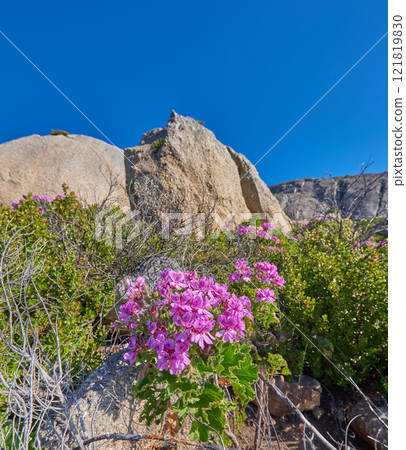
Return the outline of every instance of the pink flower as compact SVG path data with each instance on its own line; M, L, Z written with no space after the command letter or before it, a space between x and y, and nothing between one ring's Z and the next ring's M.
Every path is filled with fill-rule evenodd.
M256 298L259 302L263 302L270 303L275 301L276 300L274 291L269 289L270 288L261 289L259 288L257 292L257 296Z
M243 332L245 328L245 323L235 316L230 313L226 312L219 316L217 320L221 330L216 333L216 337L222 337L223 342L232 342L234 341L239 342L240 336L244 339L244 334Z
M215 322L204 317L200 317L193 322L193 327L191 331L190 338L191 341L196 343L203 349L206 345L210 345L213 343L214 339L210 332L214 328Z
M262 228L270 230L274 229L276 227L272 224L267 222L265 222L261 224Z
M250 232L255 230L257 228L253 226L249 226L243 225L238 227L237 228L236 233L240 236L246 236L250 235Z
M286 283L283 277L279 276L276 266L267 262L260 262L255 264L255 268L257 271L256 278L260 281L267 283L271 283L277 286L282 286Z
M143 296L142 294L145 290L146 292L145 280L143 277L139 276L136 282L133 282L129 279L126 280L127 284L129 288L126 292L127 297L132 300L134 301L138 301L142 300Z
M251 281L250 274L251 276L251 270L249 266L249 262L244 260L245 259L240 259L238 260L237 260L235 265L236 271L232 273L229 277L230 283L233 283L239 281L243 281L247 282Z
M120 311L122 311L118 314L119 324L124 323L128 328L132 322L134 318L139 316L140 308L139 304L131 300L130 300L120 307ZM133 324L132 328L136 328L136 324Z
M171 309L168 316L173 316L173 320L176 322L185 314L192 311L192 308L189 303L191 294L189 290L179 295L176 291L172 295L172 300Z
M267 239L267 240L271 239L271 237L267 231L265 230L258 230L257 232L257 236L261 238Z
M136 360L139 352L145 349L145 344L143 339L142 336L138 335L134 335L130 337L130 341L127 349L131 351L126 353L125 353L123 357L123 358L131 364L133 364Z
M166 339L159 350L157 350L158 357L157 366L159 371L165 370L169 367L169 372L173 375L182 371L183 371L186 365L190 365L191 362L189 358L188 352L190 344L188 340L184 339L183 340L183 336L178 335L173 339Z
M251 303L249 299L245 296L238 297L233 293L230 298L226 306L225 310L240 319L247 317L253 320L253 317L251 313Z

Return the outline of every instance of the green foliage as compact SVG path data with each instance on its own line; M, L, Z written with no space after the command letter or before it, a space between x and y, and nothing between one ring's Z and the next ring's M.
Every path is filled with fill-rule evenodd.
M158 152L161 148L164 142L164 140L165 139L161 138L153 142L152 147L152 148L154 152Z
M307 346L306 363L314 376L328 382L346 384L343 375L331 364L326 363L325 355L343 372L358 382L372 376L381 377L386 374L387 366L387 247L376 244L373 248L365 243L358 247L353 223L348 221L339 223L313 223L301 232L304 238L285 246L283 271L286 281L286 288L281 296L281 309L291 321L286 323L286 327L296 334L301 346ZM311 338L316 347L309 344L301 333L291 326L293 322L304 335Z
M200 120L199 120L192 118L195 122L201 125L203 125L206 123L204 121Z
M161 372L154 367L150 367L149 371L143 379L135 383L133 390L136 396L146 402L141 417L149 425L153 422L159 424L168 408L178 413L178 419L181 425L187 416L191 414L202 422L217 430L226 444L230 444L230 439L224 432L226 425L226 416L229 411L234 411L238 414L242 414L249 401L255 399L255 393L252 388L252 384L258 379L258 367L254 365L250 353L250 346L246 343L242 344L220 343L217 353L209 357L197 359L182 376L172 375L166 370ZM190 439L197 439L204 442L208 441L211 433L210 429L203 425L198 421L194 421L191 427L190 434ZM221 379L223 384L231 386L233 395L225 395L225 390L221 389L216 380Z
M13 277L7 279L10 293L19 307L18 311L24 321L29 319L33 326L32 330L27 330L32 340L37 332L45 349L51 355L55 354L55 339L49 324L49 319L57 326L63 359L72 369L74 373L81 370L84 361L94 368L100 363L101 357L97 350L102 342L101 333L93 330L93 321L101 311L103 303L111 304L113 300L113 281L102 272L95 261L112 261L111 249L102 241L97 241L94 237L95 226L94 207L84 208L71 193L64 198L54 200L50 203L34 199L29 194L16 210L0 204L1 249L7 248L7 254L11 255L8 270L13 273ZM18 324L16 313L10 315L10 311L3 302L0 309L1 330L6 336L9 332L9 319ZM0 364L6 364L10 371L14 370L13 359L6 357L3 351L4 342L0 342ZM21 283L28 263L34 268L31 277L24 282L24 302L21 296Z
M27 444L23 446L25 440L25 436L18 431L21 424L13 422L9 417L8 413L0 411L0 425L1 429L0 440L1 449L8 450L13 450L17 448L24 448L28 450L35 450L39 448L34 444L36 435L36 431L35 429L30 433Z
M50 134L54 136L60 135L67 136L69 135L69 133L63 130L54 130L52 128Z
M356 224L350 221L314 221L287 237L273 229L273 241L255 236L239 236L231 231L218 232L213 230L200 239L193 235L182 241L177 237L164 240L156 229L143 236L142 247L132 247L126 243L134 239L134 231L128 217L117 208L105 209L101 222L98 206L83 207L65 186L65 196L48 203L36 200L29 194L15 210L0 204L0 246L15 256L7 261L10 275L5 281L19 306L25 307L45 349L52 359L55 354L55 342L45 309L37 300L40 296L47 306L51 319L57 326L63 361L67 369L79 374L84 364L91 368L100 364L101 357L97 350L102 343L101 331L94 326L94 319L100 315L103 304L106 309L113 303L113 283L125 273L130 273L150 255L163 254L174 257L179 255L191 270L197 268L220 283L227 282L236 258L248 259L252 268L256 262L267 260L276 265L286 281L275 303L255 302L256 283L234 284L231 289L239 296L245 295L251 300L255 326L246 321L246 342L219 344L211 356L192 354L192 363L181 376L171 375L150 365L146 376L134 385L135 396L146 401L142 417L148 424L161 421L168 408L177 412L181 425L190 412L195 417L190 432L190 438L208 442L212 433L202 422L217 430L227 446L231 441L225 433L229 416L235 414L240 425L244 418L244 408L255 396L252 386L257 379L259 369L271 376L308 373L328 384L346 384L346 378L351 377L357 382L376 380L384 393L387 387L387 246L358 243ZM22 376L22 369L0 341L0 366L10 375ZM10 312L0 297L0 328L5 335L10 332L9 319L16 320L15 312ZM3 408L0 412L0 424L9 441L14 431ZM33 268L29 282L22 287L20 282L29 264ZM156 152L163 146L163 140L159 139L151 145ZM97 229L102 226L104 239L96 239ZM123 246L117 245L118 232L123 232ZM253 217L252 225L260 225L259 217ZM14 336L17 341L22 338L15 332ZM28 330L31 340L36 336Z
M271 234L279 238L280 244L255 236L255 232L249 236L237 236L232 232L208 235L205 239L204 253L195 257L196 263L201 265L210 260L210 273L220 282L227 281L229 262L238 258L248 258L252 266L255 262L267 260L276 265L286 281L277 303L267 304L252 304L257 326L246 335L256 344L261 360L266 360L269 352L282 355L293 374L298 375L304 371L326 383L346 385L350 376L357 382L376 381L379 389L385 393L387 367L387 241L379 243L380 235L370 241L372 245L364 244L358 234L359 224L351 221L332 221L314 220L285 237L275 229ZM251 286L247 285L236 293L252 298ZM267 250L271 244L277 251ZM260 225L251 221L252 225Z

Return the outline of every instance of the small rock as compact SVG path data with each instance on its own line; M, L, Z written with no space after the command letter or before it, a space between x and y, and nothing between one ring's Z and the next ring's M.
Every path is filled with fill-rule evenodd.
M314 417L318 420L321 418L324 413L324 411L321 407L317 407L311 411Z
M275 382L276 386L287 396L300 411L310 411L320 406L320 399L322 388L318 381L310 377L304 376L296 377L294 382L290 383L277 378ZM270 414L281 417L282 416L295 413L270 387L268 396L269 400L269 410Z
M374 449L381 450L388 448L388 430L382 423L373 413L364 399L351 408L347 416L349 421L351 422L351 428L365 441ZM388 424L388 410L387 406L382 406L377 412L380 418L384 423Z

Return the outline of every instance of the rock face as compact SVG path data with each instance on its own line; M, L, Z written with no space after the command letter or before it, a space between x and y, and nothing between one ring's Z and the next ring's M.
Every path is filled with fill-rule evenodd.
M318 381L308 376L300 376L292 383L284 381L278 378L275 382L276 386L287 396L300 411L308 411L313 410L320 406L320 400L322 388ZM268 389L269 412L272 415L281 417L290 414L294 414L293 410L289 408L286 404L272 389Z
M342 218L358 219L380 217L387 218L388 202L388 173L384 172L379 174L365 174L354 176L323 178L304 178L269 186L270 190L278 200L285 213L292 219L296 221L309 220L315 217L320 217L330 214L337 208Z
M108 197L110 202L116 202L123 208L129 209L130 205L125 185L125 175L124 156L122 150L97 139L80 135L58 136L45 136L33 135L5 143L0 145L0 203L9 204L20 199L22 195L30 193L52 197L62 193L62 184L66 183L72 191L76 193L79 199L88 204L99 203L103 201Z
M290 221L280 207L277 201L260 178L255 168L246 158L220 143L212 133L192 118L181 116L173 112L166 127L153 130L144 135L139 146L125 149L127 178L130 194L136 205L147 204L159 211L197 213L210 210L217 214L219 225L227 223L238 222L249 219L253 213L261 213L264 220L270 221L284 232L290 231L291 227Z

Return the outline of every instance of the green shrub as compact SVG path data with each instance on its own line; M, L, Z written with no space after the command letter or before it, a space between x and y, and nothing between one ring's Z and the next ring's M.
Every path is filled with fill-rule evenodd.
M279 297L278 311L270 311L264 315L264 324L258 324L251 338L257 345L262 358L266 359L268 354L279 353L285 358L292 373L297 376L304 371L326 383L346 385L350 376L357 382L377 381L379 388L385 390L387 370L387 241L368 240L359 242L357 222L349 221L323 221L313 220L310 224L298 229L291 236L284 236L275 229L271 234L281 240L277 243L257 236L255 230L248 236L232 235L233 239L228 239L224 233L213 239L214 233L206 237L204 250L196 254L193 262L200 265L210 263L210 273L221 282L226 281L225 273L230 261L239 258L247 258L252 263L267 260L276 265L287 282ZM279 322L273 321L271 317L277 317ZM243 295L251 295L247 289Z
M54 136L60 135L67 136L69 135L69 133L63 130L54 130L52 128L50 134Z
M114 259L110 247L103 241L95 240L95 207L84 208L72 194L52 200L44 197L28 195L18 203L13 204L14 209L0 204L0 246L8 265L6 274L3 270L1 276L8 289L10 298L21 307L20 314L30 314L29 318L34 328L28 331L33 339L37 332L44 347L52 356L55 348L54 336L49 328L47 313L39 304L39 299L43 300L47 306L50 318L58 327L58 333L64 360L69 362L73 371L80 372L84 362L95 368L102 358L97 350L102 342L100 331L95 331L93 321L100 313L103 305L112 305L114 280L103 270ZM5 334L9 333L8 324L12 313L5 303L3 294L0 309L1 331ZM5 353L0 350L0 364L11 364L11 360L5 357ZM4 342L0 341L0 349L4 348ZM25 290L22 300L21 289ZM24 276L30 270L28 278Z
M165 139L161 138L153 142L152 147L152 148L154 152L158 152L161 148L164 142L164 140Z
M339 384L345 384L345 379L322 355L328 356L338 368L357 382L373 377L382 379L387 373L387 251L386 242L379 243L372 240L358 243L353 221L343 222L313 222L299 233L304 236L296 242L287 242L283 258L283 273L287 281L285 290L281 296L281 309L291 321L285 324L295 337L302 349L307 348L305 363L315 377ZM292 323L317 344L321 351L316 350L297 329L293 328Z

